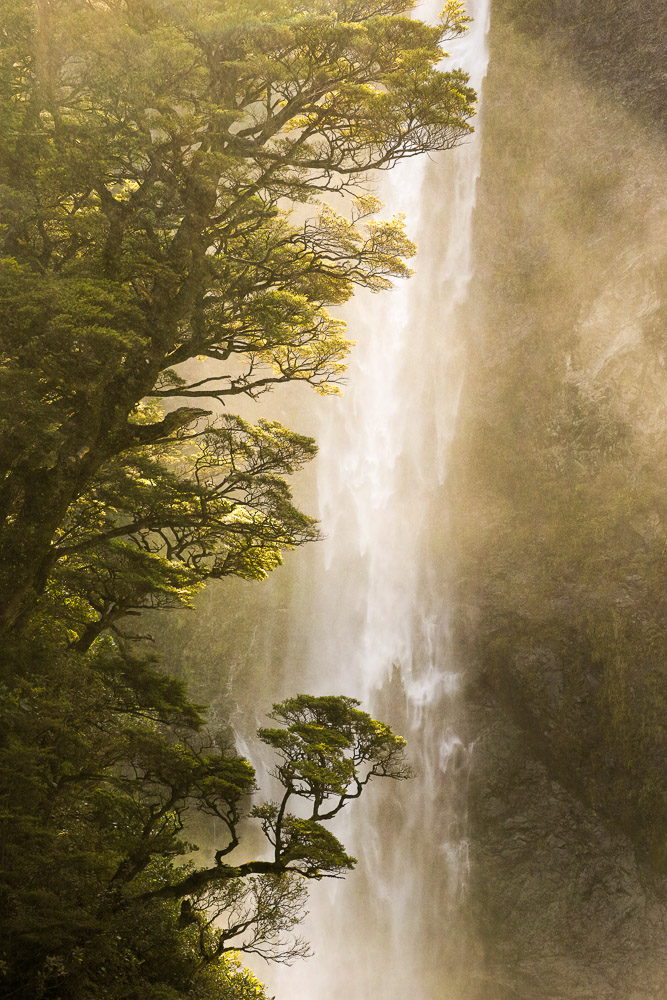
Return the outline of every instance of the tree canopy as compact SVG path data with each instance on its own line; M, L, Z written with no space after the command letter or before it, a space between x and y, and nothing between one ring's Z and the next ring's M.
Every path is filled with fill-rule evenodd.
M305 381L321 392L337 391L349 346L342 323L327 310L347 299L356 285L381 290L409 272L405 260L414 250L399 219L373 218L381 206L368 190L369 170L389 168L400 159L452 146L469 132L475 97L461 71L439 71L443 40L466 26L460 3L448 3L437 27L408 18L412 0L310 0L306 3L257 0L107 0L1 0L0 50L2 150L0 154L0 284L1 350L0 540L7 557L0 578L0 603L6 628L26 619L57 565L77 550L75 576L85 572L99 592L83 617L103 622L126 606L156 605L205 576L232 573L259 577L278 562L280 549L313 537L313 529L275 489L258 487L249 503L227 498L219 486L242 452L247 478L259 482L270 450L268 475L282 476L313 455L313 444L273 427L255 431L230 419L219 422L220 405L238 394L254 397L283 382ZM109 566L133 560L134 597L108 593ZM141 487L154 482L158 499L147 504ZM207 483L193 482L192 467L208 468ZM335 202L337 193L353 198L351 211Z

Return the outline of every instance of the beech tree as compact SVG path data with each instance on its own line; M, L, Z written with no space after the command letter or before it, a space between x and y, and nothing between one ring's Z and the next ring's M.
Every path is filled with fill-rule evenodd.
M288 962L309 952L294 932L303 913L308 880L342 876L356 863L325 825L378 777L405 778L410 774L404 759L405 741L363 712L352 698L298 696L273 707L274 726L258 733L276 756L275 780L281 797L251 805L255 786L253 767L236 753L227 735L206 729L200 711L187 701L181 684L158 673L145 658L119 654L107 640L87 655L34 650L32 665L21 664L21 679L0 692L4 722L0 760L1 828L4 854L0 882L0 980L4 995L25 999L48 994L81 1000L91 996L128 998L197 996L233 1000L264 995L230 963L239 951ZM201 864L186 860L194 816L214 819L213 846ZM267 851L249 855L244 845L253 823L265 831ZM297 800L308 808L293 812Z
M246 579L261 579L280 562L282 548L298 545L317 536L314 521L294 507L284 476L292 472L314 454L314 442L263 419L254 428L237 417L223 416L197 434L194 449L187 434L185 441L134 449L106 463L94 479L92 487L72 504L56 532L52 545L53 568L45 597L41 601L38 620L56 616L77 649L85 650L104 629L122 638L135 635L117 623L129 615L139 615L142 609L183 607L206 580L235 574Z
M409 18L410 0L0 0L0 123L4 137L0 157L0 546L0 603L5 630L25 623L46 590L80 611L70 639L84 644L128 610L183 600L208 576L235 572L259 577L277 563L282 548L313 538L314 526L295 511L277 481L313 454L314 445L273 426L254 431L219 414L221 404L238 395L255 397L282 382L304 381L322 392L337 391L348 347L343 325L326 310L346 300L356 285L380 290L409 273L405 260L414 251L399 219L374 218L380 206L367 190L369 171L389 168L400 159L452 146L469 132L475 97L461 71L440 71L442 41L466 27L460 3L448 2L437 27ZM232 501L228 489L236 474L234 455L243 451L245 481ZM270 487L259 484L271 438ZM206 483L197 473L209 462Z

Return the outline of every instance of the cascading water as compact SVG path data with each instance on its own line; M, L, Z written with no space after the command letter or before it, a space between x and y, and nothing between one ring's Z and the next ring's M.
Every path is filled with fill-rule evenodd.
M404 211L420 248L414 279L380 298L358 294L346 317L357 341L344 398L328 402L319 432L318 485L321 522L326 539L319 546L297 618L306 624L298 659L306 664L303 676L290 678L290 689L357 696L367 710L388 721L407 736L416 779L406 784L375 783L359 806L350 808L335 831L360 863L345 883L315 886L306 929L317 957L288 970L261 970L279 998L335 1000L377 997L386 1000L455 1000L468 994L456 910L466 876L464 772L469 751L455 734L457 674L451 655L442 540L446 513L437 502L445 478L464 365L459 336L461 316L471 284L471 230L480 157L479 117L476 134L460 147L429 162L411 161L390 172L379 191L393 210ZM465 68L479 94L486 69L490 0L477 0L469 6L474 20L466 36L449 44L452 63ZM420 8L419 16L431 21L439 11Z

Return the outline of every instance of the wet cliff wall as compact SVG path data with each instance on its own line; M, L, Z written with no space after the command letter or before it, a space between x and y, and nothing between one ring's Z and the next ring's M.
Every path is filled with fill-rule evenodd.
M476 290L469 328L468 366L447 502L454 511L452 549L459 654L468 665L469 738L475 741L469 797L471 849L470 902L483 952L480 993L486 1000L515 997L567 1000L659 996L664 987L665 751L667 618L665 605L667 384L664 287L667 207L665 197L665 9L663 3L496 0L492 30L490 72L485 91L483 163L476 221Z

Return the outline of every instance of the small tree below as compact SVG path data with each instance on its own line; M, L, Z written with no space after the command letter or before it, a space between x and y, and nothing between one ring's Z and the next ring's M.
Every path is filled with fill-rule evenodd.
M222 990L237 951L287 963L308 953L308 946L294 934L304 912L309 880L344 876L356 863L326 824L376 777L407 778L403 739L362 711L352 698L298 696L273 707L274 728L260 730L260 737L276 754L275 775L283 792L278 801L251 805L256 790L252 765L236 754L227 736L206 729L200 711L186 700L181 684L157 672L147 660L118 654L105 639L85 656L32 647L32 661L15 664L24 675L1 693L4 724L0 760L1 830L6 862L0 882L1 987L5 994L23 1000L53 993L67 1000L181 997L190 983L203 1000L238 995ZM217 831L225 831L206 866L193 863L192 820L202 815L213 817ZM243 858L244 836L257 821L264 832L268 851Z
M284 790L279 801L269 801L251 808L250 817L259 819L272 853L271 859L249 860L233 866L225 859L240 846L239 813L222 792L215 807L210 802L207 809L222 819L229 833L228 842L215 851L215 864L137 897L140 902L155 899L187 899L186 912L202 928L201 949L207 961L229 950L242 950L284 961L305 953L301 942L286 944L281 932L290 930L299 921L305 896L304 880L341 877L357 864L326 825L376 777L409 778L412 772L405 760L405 740L358 708L359 701L341 696L319 697L300 695L273 706L272 718L283 725L258 730L260 739L275 751L279 760L273 774ZM305 815L298 816L288 808L299 803Z

